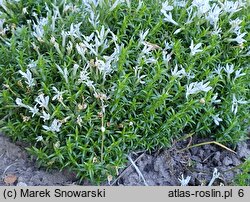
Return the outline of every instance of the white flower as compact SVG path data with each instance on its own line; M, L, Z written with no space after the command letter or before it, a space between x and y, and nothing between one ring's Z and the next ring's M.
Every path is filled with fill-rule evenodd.
M39 109L38 110L37 105L33 106L35 107L29 107L29 111L32 113L32 117L36 114L38 113Z
M45 18L40 18L38 22L39 27L40 26L44 26L47 25L49 21L47 17Z
M180 28L174 31L176 32L172 33L175 34L175 35L179 33L184 29Z
M242 68L238 70L236 70L235 75L235 76L234 80L242 76L246 75L246 73L241 73L242 69Z
M39 142L44 140L42 136L37 136L36 138L36 142Z
M84 41L88 43L94 40L95 33L93 32L91 35L87 36L83 35L84 39Z
M87 10L91 9L92 11L92 7L95 8L97 8L98 5L103 3L103 1L97 0L82 0L82 5L84 5L89 9ZM100 6L102 6L101 4Z
M62 55L62 53L60 49L59 44L56 42L54 42L54 46L59 55Z
M118 38L111 30L110 33L112 35L112 39L116 46L116 48L119 47L120 48L117 44L116 42L118 41Z
M36 114L38 113L39 109L38 109L36 104L34 107L31 107L22 103L22 100L20 98L16 98L16 100L15 101L18 106L23 107L27 109L32 113L32 117Z
M208 86L210 82L208 82L204 84L202 83L205 81L200 81L202 82L194 82L190 84L186 87L186 97L187 99L189 95L195 94L202 91L205 92L207 92L213 88L209 86Z
M62 124L56 119L54 119L51 125L52 126L47 127L49 126L43 125L42 127L47 131L56 132L60 132L60 128Z
M242 23L242 19L241 21L239 18L235 18L237 19L231 20L229 22L231 26L231 29L229 30L231 30L235 33L237 34L241 28L240 24Z
M197 12L193 12L193 8L191 5L188 9L187 7L187 10L186 10L188 14L188 18L187 19L186 24L188 24L192 23L194 18L197 14Z
M32 33L34 37L35 36L36 37L38 41L43 41L44 35L44 26L48 24L48 18L43 18L39 19L37 18L37 14L35 13L33 13L34 15L37 19L37 24L34 23L33 26L34 32Z
M49 98L49 96L44 97L44 94L40 94L35 100L35 102L37 102L40 106L40 107L44 108L43 107L48 110Z
M218 125L219 125L219 122L223 121L219 116L219 114L218 114L214 116L212 116L212 117L214 121L215 124Z
M81 83L88 81L90 79L88 75L90 74L87 72L87 69L82 69L84 70L80 71L80 78L77 80Z
M88 67L84 68L80 73L80 78L78 80L79 83L83 83L89 87L95 89L95 87L93 83L95 83L91 80L90 79L88 75L90 74L87 72L87 69Z
M69 73L66 67L65 67L63 71L62 68L58 65L56 63L56 66L58 70L62 75L66 82L67 84L68 82L68 77Z
M32 12L32 16L33 16L38 20L37 16L39 15L35 12Z
M52 36L50 40L50 42L54 45L56 42L56 40L54 36Z
M187 186L191 178L191 176L187 176L185 179L182 173L181 178L178 178L179 182L180 180L181 186Z
M102 48L105 49L108 47L106 37L107 39L107 35L110 33L110 29L105 30L105 28L103 25L100 31L98 30L96 30L95 41L95 46L96 48L100 46L104 47Z
M81 49L79 53L84 59L85 57L83 53L87 51L88 48L90 52L90 53L96 55L94 56L98 56L98 48L102 45L98 39L99 38L95 37L95 43L97 44L92 44L88 43L85 39L83 42L83 43L84 44L80 43L80 46L82 46L82 51ZM86 50L84 49L87 48ZM104 47L103 50L105 49Z
M1 7L6 11L8 11L8 9L7 9L5 0L0 0L0 7Z
M224 67L225 72L228 74L228 78L230 75L231 74L234 72L234 65L232 64L233 65L226 64L226 67Z
M137 78L139 82L139 83L143 84L147 83L146 82L142 80L142 79L146 77L146 75L140 75L140 71L142 70L142 67L139 67L137 66L133 68L135 73L135 77L137 77Z
M172 11L173 10L173 6L169 5L169 2L167 1L163 3L162 2L162 7L161 11L162 13L166 13L168 11Z
M170 43L166 41L164 41L165 46L165 50L169 50L173 48L174 44L172 41Z
M173 2L174 6L182 7L183 8L187 5L187 1L183 0L177 0L179 1L175 1Z
M80 55L84 58L85 58L85 53L87 50L86 46L82 43L78 44L76 44L76 47L77 51L79 54Z
M32 69L37 67L37 61L31 60L31 62L27 65L29 69Z
M152 57L145 59L145 64L154 64L158 61L153 57Z
M195 78L195 75L191 72L190 72L186 73L185 77L186 76L188 80Z
M116 0L112 5L110 9L108 10L110 11L114 10L121 2L121 0Z
M218 93L217 93L211 98L211 102L214 103L220 103L221 101L219 98L217 101Z
M65 13L69 11L72 13L76 12L80 12L78 7L77 6L72 4L73 3L67 3L69 4L64 4L63 13Z
M149 29L145 30L147 31L140 31L139 38L140 36L140 42L138 43L141 43L145 41L145 39L149 32Z
M43 115L39 117L43 118L43 120L44 122L48 120L50 120L50 114L45 112L46 111L42 111Z
M178 23L177 22L173 20L172 15L172 14L170 11L168 14L165 12L163 13L165 17L164 20L178 26Z
M126 3L128 8L130 9L131 7L131 0L125 0Z
M81 37L80 28L80 27L82 23L83 22L81 22L77 24L73 24L73 22L70 26L70 28L69 32L67 32L68 35L72 37L79 38Z
M106 76L106 75L110 74L113 70L111 65L112 59L113 58L106 57L106 61L97 59L96 57L96 60L95 65L97 68L103 75L104 81Z
M138 76L138 79L139 83L144 84L147 82L143 81L144 78L148 76L146 75L140 75L142 76Z
M193 0L192 5L193 6L197 7L198 13L197 12L198 16L199 17L204 14L208 12L210 9L209 0Z
M172 59L171 55L172 57L172 53L168 54L168 52L167 51L163 51L163 61L167 63Z
M221 37L220 32L221 34L222 30L219 26L218 23L216 24L214 24L214 29L211 33L212 35L216 35L220 38Z
M72 75L75 77L78 70L80 66L78 64L74 64L73 69Z
M237 1L239 5L238 7L240 8L241 7L245 7L247 2L248 1L243 0L239 0Z
M238 104L247 104L247 101L241 100L243 99L237 100L235 94L233 94L232 106L231 110L236 116L236 114L238 110Z
M5 19L0 19L0 33L4 31L4 29L3 25L5 21Z
M81 116L79 114L77 117L77 123L81 128L82 126L82 121L83 123Z
M179 70L178 71L178 66L176 63L174 70L171 70L171 72L172 76L176 77L181 78L184 76L186 76L186 73L184 68L182 68Z
M238 1L229 1L227 0L223 3L222 4L219 0L219 2L221 5L221 6L225 12L232 14L239 11L240 10L242 9L238 7L240 7L240 6Z
M141 9L143 4L143 0L139 0L138 7L137 5L136 12L137 12Z
M142 55L147 55L151 54L152 48L152 47L147 45L147 44L144 43L144 46L142 51L141 52L142 57L144 56Z
M213 5L211 9L210 9L206 18L210 23L212 25L217 24L217 23L219 20L219 15L220 15L222 10L218 5L214 4Z
M29 106L22 103L22 100L20 98L16 98L16 100L15 101L18 106L26 108L29 108Z
M31 33L39 40L37 41L42 41L42 39L44 35L44 31L43 27L42 27L38 25L34 24L33 28L34 30L35 31Z
M225 68L219 64L215 70L214 69L214 73L218 74L219 77L222 78L222 74L221 71Z
M27 68L26 73L21 71L20 69L19 72L22 76L22 77L26 79L25 83L30 87L34 86L35 85L34 80L32 77L32 75L29 69L28 70Z
M198 44L194 46L193 40L192 39L191 43L190 47L189 47L191 51L191 54L192 56L199 52L202 52L202 50L198 48L200 48L202 44L203 43L198 43Z
M90 88L96 89L95 88L95 87L93 83L95 83L91 80L87 80L85 83L87 87L88 86Z
M95 15L95 13L91 12L90 14L90 18L89 16L88 20L93 27L95 29L96 29L100 21L99 20L100 15L99 14Z
M236 38L232 39L231 40L231 41L235 41L239 44L244 44L242 43L246 42L246 40L242 38L248 33L246 32L242 33L238 33Z
M70 41L69 41L66 48L68 56L69 55L70 55L71 52L73 48L73 43Z
M102 126L101 128L101 132L104 133L106 129L104 129L106 128Z
M134 68L133 66L134 71L134 75L136 78L138 74L139 75L142 68L143 67L136 66Z
M24 7L22 10L22 14L28 14L27 8L29 7Z
M54 89L55 94L52 99L53 100L59 100L57 101L62 102L63 101L63 97L61 96L66 92L64 91L59 91L56 87L52 87L53 91Z
M67 35L67 31L66 33L63 29L61 32L62 40L62 47L65 47Z

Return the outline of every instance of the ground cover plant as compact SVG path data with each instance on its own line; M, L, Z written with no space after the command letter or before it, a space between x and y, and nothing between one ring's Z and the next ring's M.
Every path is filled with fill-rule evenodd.
M222 144L233 146L240 140L247 138L247 129L249 125L250 53L250 5L248 0L230 1L195 0L191 1L107 0L76 0L48 1L0 0L0 7L0 120L1 131L15 139L30 142L29 152L36 157L41 165L47 167L67 168L77 173L80 179L90 179L94 184L113 177L124 166L129 152L141 150L151 151L170 146L172 140L191 134L201 138L210 138Z
M249 186L250 184L250 177L249 173L250 167L250 160L248 160L250 159L246 160L242 166L241 165L241 170L242 168L243 172L237 175L235 180L235 184L239 186Z

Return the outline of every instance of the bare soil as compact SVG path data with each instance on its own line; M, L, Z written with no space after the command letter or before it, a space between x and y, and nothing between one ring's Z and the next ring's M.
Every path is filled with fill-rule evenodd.
M11 142L10 139L0 134L0 186L6 185L37 186L41 186L64 185L70 185L74 183L76 179L71 175L65 171L66 172L59 172L55 170L51 171L46 171L38 168L35 162L31 160L23 147L17 145ZM16 176L17 180L12 183L6 183L5 180L7 176Z
M234 149L235 153L219 146L212 144L190 148L186 147L202 142L210 141L208 140L190 140L175 143L171 149L162 150L152 154L142 153L134 153L130 155L138 170L129 162L125 170L120 170L119 175L114 177L112 181L102 185L126 186L130 185L135 186L145 185L156 186L169 186L180 185L179 178L183 175L192 177L188 185L207 185L211 179L215 167L220 172L220 176L213 185L234 185L233 178L242 171L238 168L240 164L250 157L250 140L239 142L236 148ZM11 142L10 139L0 134L0 186L6 185L33 186L46 186L61 185L63 186L76 184L85 185L90 185L86 183L79 183L74 174L67 171L60 172L56 170L48 171L38 168L35 161L31 159L25 151L24 147ZM143 177L139 176L139 172Z
M216 168L220 174L220 178L216 179L213 185L235 185L233 179L234 181L235 176L241 172L239 168L242 163L248 158L250 157L250 140L239 142L235 150L235 153L214 144L206 144L208 145L194 147L190 149L184 149L192 142L188 141L183 141L176 144L170 149L162 151L158 153L150 154L141 153L143 154L132 155L137 167L141 173L144 179L140 176L133 165L131 165L123 172L122 176L118 177L114 184L119 185L144 185L146 184L150 186L176 186L180 185L180 180L182 173L184 177L190 176L191 179L188 185L195 186L208 185L213 175L214 168ZM210 140L194 140L191 145Z

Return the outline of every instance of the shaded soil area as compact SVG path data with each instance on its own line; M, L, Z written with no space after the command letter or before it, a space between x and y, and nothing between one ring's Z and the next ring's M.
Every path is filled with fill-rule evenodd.
M6 185L35 186L70 185L75 182L75 178L65 171L66 172L50 171L48 172L37 167L35 161L31 161L26 152L24 148L13 143L6 137L0 134L0 186Z
M193 145L210 141L206 140L202 140L184 141L176 143L171 149L161 151L152 155L143 153L130 155L134 160L112 184L121 185L138 185L161 186L176 186L180 185L181 174L185 177L190 176L191 178L188 184L192 186L208 185L213 176L214 168L216 168L221 175L214 181L213 185L234 185L233 181L236 175L242 171L239 168L242 163L248 158L250 158L250 140L239 142L235 150L237 152L230 151L229 148L224 148L215 144L206 144L202 146L197 146L190 148ZM134 162L137 168L133 164Z
M217 168L220 175L212 185L233 185L233 180L236 174L242 172L238 168L240 164L250 157L250 140L239 142L234 152L215 144L208 144L201 146L190 147L201 142L207 142L210 140L194 140L190 139L175 143L171 149L163 150L153 154L142 153L133 153L129 155L130 161L124 170L120 170L118 176L114 176L110 182L104 183L104 185L125 186L131 185L136 186L144 185L167 186L180 185L179 179L183 173L184 178L190 175L191 179L188 185L208 185L213 175L214 168ZM0 186L6 185L33 186L62 185L71 185L75 184L86 185L90 185L87 183L79 183L73 174L66 171L60 172L55 170L47 171L40 169L36 166L36 162L31 160L23 147L13 143L6 137L0 134Z

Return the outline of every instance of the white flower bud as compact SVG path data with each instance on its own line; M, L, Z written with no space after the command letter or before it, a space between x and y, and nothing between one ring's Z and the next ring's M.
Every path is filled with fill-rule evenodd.
M106 129L104 129L106 128L102 126L101 129L102 133L104 133Z

